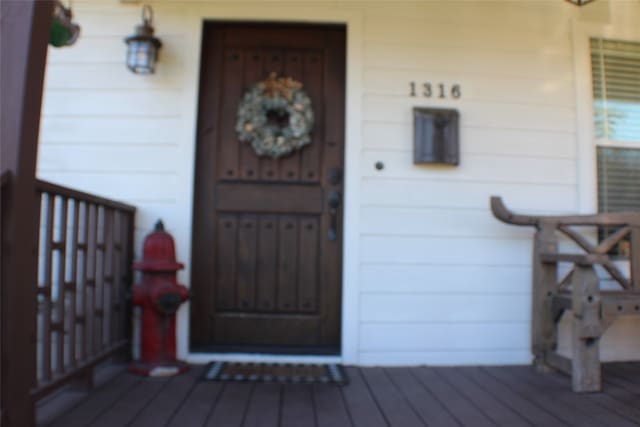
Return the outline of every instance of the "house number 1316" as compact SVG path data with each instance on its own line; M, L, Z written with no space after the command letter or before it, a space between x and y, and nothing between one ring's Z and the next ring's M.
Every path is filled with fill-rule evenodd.
M459 84L455 84L448 87L444 83L440 83L434 86L431 82L423 83L419 87L414 80L410 84L410 97L417 97L419 96L427 98L435 97L444 99L447 98L459 99L461 96L461 88Z

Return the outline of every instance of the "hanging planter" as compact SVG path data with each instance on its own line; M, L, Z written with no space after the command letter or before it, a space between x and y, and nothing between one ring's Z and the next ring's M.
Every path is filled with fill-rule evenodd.
M311 133L314 122L314 116L309 96L303 91L301 83L289 77L282 77L278 78L276 73L271 73L267 79L258 83L246 92L238 108L238 117L236 128L240 141L250 143L258 156L268 156L272 158L280 158L311 143Z
M55 47L72 46L79 37L80 29L78 24L72 22L72 16L71 6L69 3L69 7L65 7L60 1L56 1L54 7L51 23L49 37L49 44Z

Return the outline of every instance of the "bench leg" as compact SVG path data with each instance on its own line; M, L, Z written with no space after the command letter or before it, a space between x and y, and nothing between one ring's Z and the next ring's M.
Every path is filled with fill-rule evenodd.
M601 391L601 369L599 355L599 338L588 338L586 339L574 338L573 345L572 376L572 389L576 392L596 392Z
M532 329L531 334L534 359L533 364L536 371L543 373L550 372L552 369L546 361L546 354L557 349L557 326L552 311L552 298L557 291L556 287L557 279L557 265L550 263L542 263L538 257L541 252L553 253L557 251L557 239L554 228L545 227L536 233L534 239L532 291Z
M572 387L574 392L593 392L601 390L601 370L599 352L599 343L603 328L600 319L600 299L598 281L595 271L592 266L580 266L576 265L572 285L573 335L572 342L573 346L572 369Z

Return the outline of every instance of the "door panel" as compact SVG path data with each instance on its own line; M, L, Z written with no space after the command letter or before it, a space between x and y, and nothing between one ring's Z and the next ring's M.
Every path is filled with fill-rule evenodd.
M329 239L332 213L327 200L329 194L343 194L345 43L344 27L322 26L205 23L203 40L194 203L191 323L192 348L219 351L252 348L261 351L339 351L342 242L342 205L334 213L338 239ZM235 129L238 105L246 90L272 72L300 81L311 100L315 118L311 144L290 155L276 159L257 156L251 146L238 140Z

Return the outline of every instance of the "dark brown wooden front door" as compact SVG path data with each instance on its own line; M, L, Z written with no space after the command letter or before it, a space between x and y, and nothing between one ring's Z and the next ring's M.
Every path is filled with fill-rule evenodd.
M204 25L196 161L192 265L191 342L193 350L338 353L340 344L340 323L342 252L342 205L344 165L345 69L345 30L340 26L288 25L208 22ZM300 81L311 100L315 118L311 144L288 156L277 159L259 157L250 145L239 141L235 129L238 105L246 90L272 73Z

